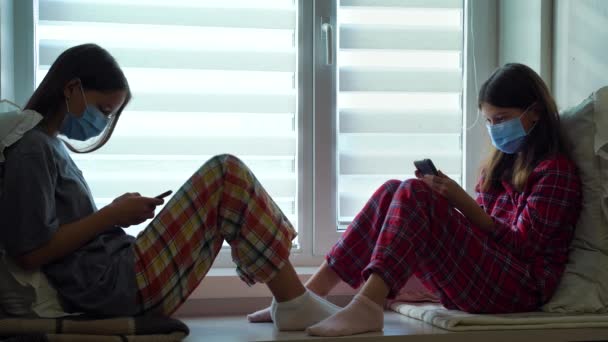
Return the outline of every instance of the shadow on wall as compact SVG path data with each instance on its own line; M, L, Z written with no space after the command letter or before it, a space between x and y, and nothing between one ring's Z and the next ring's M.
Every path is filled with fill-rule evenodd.
M576 0L569 3L571 11L568 17L568 24L569 30L567 39L568 49L567 75L566 79L568 83L567 106L577 104L594 91L608 84L608 1L602 0Z

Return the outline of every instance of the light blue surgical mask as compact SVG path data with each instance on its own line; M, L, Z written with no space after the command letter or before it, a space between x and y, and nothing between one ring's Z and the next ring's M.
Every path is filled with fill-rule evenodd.
M59 132L70 139L84 141L100 135L107 126L109 121L108 117L105 115L95 106L88 104L81 84L81 90L85 105L85 109L83 115L79 118L70 111L68 102L66 98L67 113Z
M491 138L493 145L499 150L508 154L513 154L519 151L524 142L528 134L525 130L521 121L521 119L528 111L530 107L528 107L520 116L498 124L486 124L488 132ZM530 130L531 130L535 127L533 126Z

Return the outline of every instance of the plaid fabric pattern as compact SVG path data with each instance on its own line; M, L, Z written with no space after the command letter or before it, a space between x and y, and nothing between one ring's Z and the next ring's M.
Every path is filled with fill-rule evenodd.
M170 315L177 309L198 285L208 271L221 248L224 240L230 244L237 272L243 281L250 285L256 282L268 282L288 259L292 240L296 235L295 230L249 169L236 156L222 155L210 159L184 184L143 232L138 236L134 246L136 280L139 288L141 311L150 311Z
M581 211L582 199L581 183L575 164L567 158L561 156L540 163L531 174L523 193L518 193L508 182L501 182L504 189L481 193L478 191L477 202L494 219L495 229L492 234L493 239L510 250L521 259L532 263L541 291L543 303L550 299L558 284L568 258L569 247L573 237L575 224Z
M536 310L554 289L542 285L554 275L535 272L538 259L548 266L555 260L564 260L562 249L555 248L552 244L561 244L572 238L571 227L576 217L576 209L580 201L578 178L574 167L565 161L549 161L540 165L529 178L530 192L521 193L518 206L504 202L485 208L491 216L499 212L508 212L512 215L507 222L522 230L522 239L527 239L526 245L539 245L532 258L524 257L511 245L500 239L504 227L497 225L498 238L475 227L444 198L418 180L388 181L377 190L326 257L328 263L343 280L356 288L372 273L379 275L390 287L389 298L393 298L413 274L440 297L441 302L446 308L478 313L498 313ZM534 206L540 198L553 197L545 202L547 216L531 223L522 217L523 213L538 218ZM526 234L531 224L542 234L536 235ZM563 263L554 266L556 275L563 268ZM555 250L558 255L547 255Z

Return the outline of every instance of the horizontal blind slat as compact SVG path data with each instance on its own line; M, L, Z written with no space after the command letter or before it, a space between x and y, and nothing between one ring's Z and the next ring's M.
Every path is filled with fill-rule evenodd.
M427 50L411 50L389 49L340 49L340 67L371 67L394 68L417 68L428 69L457 70L461 70L461 52L458 50L431 51Z
M170 0L161 6L151 6L144 3L116 3L81 1L71 1L40 1L39 14L39 19L47 21L64 21L114 23L189 26L241 27L248 28L281 29L292 29L295 25L295 11L291 8L249 8L229 7L225 8L217 7L183 6L174 6Z
M341 177L351 175L381 175L390 174L408 176L413 176L414 172L414 168L413 161L425 158L430 158L435 162L436 166L446 173L459 173L461 169L461 157L456 153L451 153L443 151L421 149L417 150L410 149L406 150L405 149L398 152L354 153L341 153L339 157Z
M170 2L171 6L178 7L189 7L226 8L283 8L294 8L293 0L171 0ZM118 6L126 5L155 6L167 6L168 2L167 0L38 0L39 3L43 2L48 3L82 3L99 4L97 3L112 4Z
M462 129L453 123L461 121L461 115L460 111L453 111L452 113L445 111L439 111L435 112L431 111L424 112L420 111L415 112L397 111L392 112L388 111L383 112L379 111L355 111L341 110L339 114L339 133L416 133L423 132L446 133L459 133Z
M231 49L199 49L188 47L169 49L164 49L151 46L146 47L118 47L108 48L109 52L113 55L121 66L125 68L136 68L195 69L259 71L293 72L295 68L295 49L267 51L235 47ZM39 60L40 66L50 66L61 53L75 44L68 41L60 41L44 40L40 42Z
M461 30L462 22L462 9L440 8L415 8L393 7L357 7L341 6L339 18L341 25L346 25L350 24L359 25L370 25L384 27L409 27L432 28L449 28L455 30Z
M132 137L118 136L114 137L105 145L100 149L100 153L115 154L137 154L141 155L178 153L184 155L214 155L228 153L239 156L252 155L293 156L296 151L296 135L291 136L279 137L255 137L254 139L246 136L234 137L184 137L176 136L170 139L158 137Z
M62 42L67 41L74 45L91 42L93 36L94 42L101 45L105 48L121 47L126 48L147 48L151 47L169 49L198 49L202 50L215 49L240 49L261 51L294 49L294 30L217 27L180 26L132 24L89 23L54 21L38 21L37 38L41 41L55 41Z
M181 173L193 173L214 156L212 155L161 155L157 154L139 155L122 155L100 154L92 154L83 159L80 154L72 157L82 169L90 170L107 173L114 172L121 170L128 172L133 172L124 169L124 163L128 162L130 166L133 170L152 170L156 172L166 172L177 171ZM240 159L256 174L275 174L280 175L291 174L295 174L295 160L293 156L277 157L279 156L245 156Z
M170 99L164 93L134 93L133 99L129 106L130 110L143 111L174 111L179 112L183 111L190 112L196 111L207 112L250 112L273 113L295 113L296 93L280 94L241 94L237 93L227 94L223 93L193 94L171 94Z
M85 176L90 184L91 190L95 195L103 197L124 191L123 189L133 189L132 192L139 192L143 195L148 196L154 196L168 189L173 189L177 190L192 174L192 172L181 174L173 172L152 174L143 170L136 174L120 173L122 174L108 174L106 175L82 170ZM271 196L291 197L295 196L295 186L296 182L294 177L265 177L262 174L258 179Z
M342 67L340 70L340 91L387 91L410 92L460 92L462 88L462 74L460 70L447 70L412 68L406 69L402 68L360 67Z
M460 93L432 93L424 92L420 93L402 92L371 92L350 91L339 93L340 103L340 109L349 109L372 110L378 111L387 110L393 111L404 110L410 111L419 110L428 110L447 111L452 112L461 108L461 98Z
M342 133L339 145L341 153L377 153L381 154L386 153L398 153L403 150L415 150L426 151L427 153L438 152L448 152L459 153L460 134L444 134L423 132L414 134L380 133Z
M207 93L248 94L273 94L279 92L294 93L293 87L293 72L244 71L240 70L205 70L129 68L122 69L129 82L132 93L163 93L170 97L173 94L203 94ZM48 72L40 67L38 78L42 79Z
M463 43L461 31L454 29L393 27L395 28L374 26L356 25L342 25L340 28L340 49L396 49L419 50L460 50Z
M462 5L463 0L340 0L340 6L361 6L372 7L370 6L379 7L395 7L418 8L462 8L463 4Z
M123 113L113 135L118 136L134 136L148 137L153 136L167 138L171 138L176 135L196 137L203 136L210 137L248 136L252 138L263 136L269 137L276 136L289 136L295 134L293 125L295 118L295 113L232 113L178 112L169 111L165 112L155 111L134 111L128 110Z

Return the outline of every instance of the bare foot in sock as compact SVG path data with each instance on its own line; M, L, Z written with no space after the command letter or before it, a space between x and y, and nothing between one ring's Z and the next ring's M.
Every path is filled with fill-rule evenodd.
M283 331L301 331L312 325L317 323L338 312L341 308L307 290L303 295L289 301L278 303L273 300L271 307L271 317L278 330Z
M267 308L257 311L248 315L247 316L249 322L253 323L272 322L271 311L271 307L267 307Z
M347 306L337 313L321 322L306 329L308 335L329 337L340 336L346 336L369 332L380 331L383 329L383 308L375 302L364 296L360 295L356 295L353 299Z
M271 306L268 307L263 309L247 315L248 321L251 323L258 323L273 322L271 314ZM325 296L321 298L326 300Z

